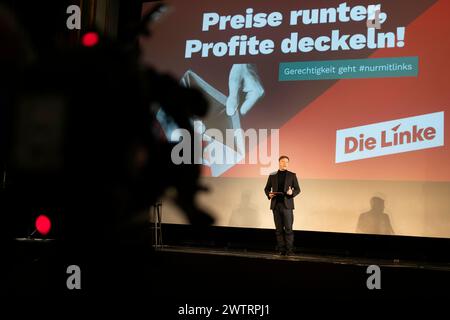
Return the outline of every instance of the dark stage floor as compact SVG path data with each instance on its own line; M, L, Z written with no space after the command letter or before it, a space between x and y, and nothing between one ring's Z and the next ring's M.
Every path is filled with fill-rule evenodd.
M444 296L450 282L450 264L416 261L388 260L313 254L297 252L292 256L281 256L270 252L177 246L165 246L156 252L160 276L155 278L155 288L158 288L157 293L162 296L188 297L192 298L209 299L221 297L268 299L281 299L284 292L291 292L295 295L289 295L289 300L303 297L338 298L388 298ZM380 266L380 290L369 290L366 283L369 276L366 269L371 265Z
M108 252L95 250L93 256L82 253L68 252L66 247L59 248L51 242L31 243L22 241L11 256L3 263L5 279L3 288L11 295L81 295L94 296L103 295L148 297L155 302L168 302L172 305L203 302L218 303L262 304L277 302L282 305L287 301L304 301L301 299L396 299L416 297L423 298L437 297L446 299L450 281L450 263L416 260L383 259L319 253L299 250L292 256L281 256L269 251L217 247L167 245L160 248L142 247L138 250L110 247ZM66 286L67 275L66 269L69 264L80 265L82 289L78 291L69 291ZM380 267L379 289L368 289L367 280L373 273L368 274L368 268L371 264Z

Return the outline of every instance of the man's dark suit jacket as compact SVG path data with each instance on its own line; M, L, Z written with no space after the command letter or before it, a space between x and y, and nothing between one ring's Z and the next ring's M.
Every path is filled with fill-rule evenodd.
M264 189L266 195L270 200L269 192L282 192L285 194L284 199L284 203L287 209L295 209L293 198L300 193L300 189L297 178L295 173L286 170L286 174L284 188L283 190L278 190L278 171L269 175L267 183ZM270 209L273 210L276 204L276 196L271 199ZM290 185L293 190L293 194L291 195L286 194Z

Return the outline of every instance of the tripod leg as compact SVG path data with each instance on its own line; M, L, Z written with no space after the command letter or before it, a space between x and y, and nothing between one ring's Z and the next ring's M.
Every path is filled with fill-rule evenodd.
M162 247L162 223L161 219L162 209L162 205L160 204L159 203L157 208L158 222L158 235L159 233L158 241L158 245Z
M153 211L154 225L153 229L154 235L154 244L155 248L157 247L158 243L158 231L157 226L158 228L157 221L157 207L155 206L153 206Z

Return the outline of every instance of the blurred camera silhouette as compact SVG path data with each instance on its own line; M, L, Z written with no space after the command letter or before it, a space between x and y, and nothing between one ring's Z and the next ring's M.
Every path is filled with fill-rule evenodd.
M140 60L139 38L151 36L151 24L159 19L168 7L158 5L144 17L134 30L134 36L126 43L110 39L95 30L85 30L95 36L97 42L88 46L79 44L40 55L32 50L26 34L9 11L4 8L0 10L2 49L0 53L1 78L1 161L3 181L1 190L2 204L9 227L5 237L14 237L27 235L37 213L46 213L55 225L47 236L62 239L70 243L84 243L87 247L96 242L141 243L148 235L149 209L170 187L175 190L174 202L179 206L192 224L205 227L213 223L213 218L195 203L196 192L207 190L199 184L200 167L196 165L174 165L169 157L174 143L166 140L155 114L160 108L180 127L193 132L191 119L204 117L208 109L207 101L200 91L180 85L176 79L143 65Z

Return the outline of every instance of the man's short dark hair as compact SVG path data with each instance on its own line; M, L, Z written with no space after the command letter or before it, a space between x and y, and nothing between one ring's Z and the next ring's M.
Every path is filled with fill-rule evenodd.
M290 161L289 157L285 155L283 155L279 157L279 161L281 161L283 159L288 159L286 160Z

